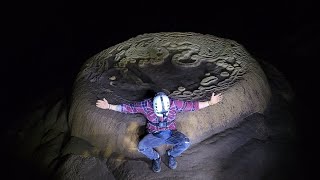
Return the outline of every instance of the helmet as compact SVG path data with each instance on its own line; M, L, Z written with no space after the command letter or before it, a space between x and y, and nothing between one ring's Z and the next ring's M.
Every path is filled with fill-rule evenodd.
M158 92L160 93L157 93L153 100L153 105L154 111L156 115L161 117L163 116L167 116L168 114L168 113L170 106L170 101L168 96L163 92Z

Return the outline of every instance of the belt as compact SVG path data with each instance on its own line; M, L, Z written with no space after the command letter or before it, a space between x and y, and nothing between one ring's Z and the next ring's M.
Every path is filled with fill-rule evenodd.
M166 121L161 122L157 123L154 123L150 121L148 122L153 125L161 128L166 127L168 127L171 123L175 122L173 121L169 122L169 123Z

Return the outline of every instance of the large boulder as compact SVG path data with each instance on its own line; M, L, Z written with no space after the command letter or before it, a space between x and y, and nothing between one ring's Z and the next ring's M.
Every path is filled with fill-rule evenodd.
M193 145L197 144L207 138L228 128L233 127L251 114L264 112L271 96L271 92L265 75L259 64L241 45L234 41L213 36L193 33L170 32L172 33L159 33L143 34L111 47L97 54L86 61L76 79L71 100L72 104L69 114L69 125L71 129L71 135L84 139L102 150L104 156L108 157L113 153L128 157L144 157L137 150L137 145L140 139L145 133L146 118L139 114L124 114L114 111L98 109L95 105L96 100L105 98L112 104L130 103L152 97L153 92L161 90L166 92L170 97L183 100L202 101L209 100L212 92L223 93L224 97L222 103L194 112L181 113L177 117L177 123L178 129L189 137Z

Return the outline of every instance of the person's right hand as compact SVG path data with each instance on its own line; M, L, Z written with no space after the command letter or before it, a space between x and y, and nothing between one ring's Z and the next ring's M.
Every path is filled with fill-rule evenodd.
M97 100L96 105L98 108L104 109L108 109L109 108L109 104L107 100L104 98L102 99L104 100Z

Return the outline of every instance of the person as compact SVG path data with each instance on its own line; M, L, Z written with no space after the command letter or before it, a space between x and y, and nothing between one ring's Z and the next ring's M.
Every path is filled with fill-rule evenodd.
M170 98L163 92L159 92L152 98L146 99L142 101L129 104L125 104L115 105L111 104L104 98L101 100L97 100L96 105L99 108L112 110L128 114L129 113L141 113L146 117L147 121L146 127L148 132L148 134L142 138L138 145L138 151L148 157L152 162L152 170L155 172L161 172L161 158L158 152L154 148L164 144L172 145L172 148L166 151L168 158L168 164L169 168L174 169L177 167L176 157L186 150L190 145L190 141L187 136L177 130L175 120L178 112L195 111L216 104L221 101L223 97L221 93L218 94L212 93L210 101L186 101Z

